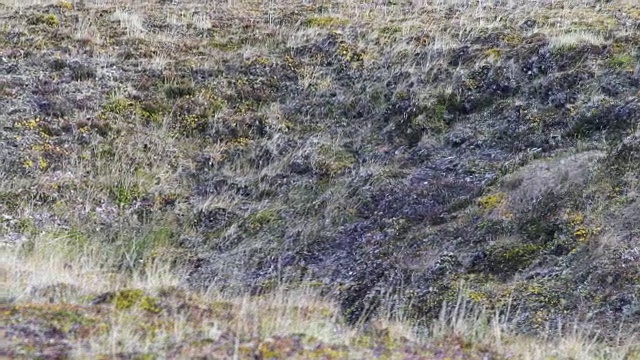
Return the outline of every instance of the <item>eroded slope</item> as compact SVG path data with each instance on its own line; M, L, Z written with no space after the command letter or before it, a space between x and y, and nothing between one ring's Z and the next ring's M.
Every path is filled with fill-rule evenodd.
M1 171L0 202L3 241L33 250L43 236L67 237L73 247L100 246L93 254L116 272L134 271L157 261L172 262L187 272L185 283L197 288L212 286L225 291L260 293L287 282L316 286L339 299L346 319L355 322L377 309L400 309L412 319L421 320L437 315L443 300L454 300L460 279L466 282L470 299L493 308L511 301L520 309L517 321L521 330L544 330L547 324L587 317L615 333L621 320L638 319L639 247L635 232L638 100L638 11L616 1L598 5L549 5L532 8L422 7L400 4L379 7L351 4L331 7L284 4L210 8L196 4L161 4L122 7L68 4L2 10L0 42Z

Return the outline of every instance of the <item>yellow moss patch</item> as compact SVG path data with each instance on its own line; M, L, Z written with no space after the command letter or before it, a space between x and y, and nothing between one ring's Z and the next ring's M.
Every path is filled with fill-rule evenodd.
M103 111L107 113L113 113L111 114L121 115L125 114L128 110L133 108L134 104L131 100L124 98L115 98L106 103L103 107Z
M262 65L267 66L272 64L272 60L267 57L257 57L248 61L247 62L248 65L254 64L258 65Z
M63 0L61 1L60 1L56 4L58 8L65 10L73 10L74 8L74 4L69 1Z
M157 301L151 297L147 295L140 289L129 289L125 290L117 291L113 300L113 304L117 310L129 310L135 307L154 313L159 313L162 309L158 305Z
M27 169L33 168L34 164L32 160L30 159L25 159L23 162L23 167Z
M243 45L236 39L225 39L213 38L208 42L208 46L223 51L234 51L240 49Z
M252 143L252 139L245 137L237 137L239 138L232 139L229 143L230 146L237 148L244 148L251 144Z
M501 53L500 49L496 48L493 48L485 51L485 56L489 59L499 59L501 55Z
M488 297L485 293L477 291L470 291L467 295L470 300L476 303L485 303L488 299Z
M502 204L506 197L507 196L503 193L494 193L496 194L487 195L482 197L478 199L478 205L482 208L486 210L492 210L499 206L501 204Z
M346 61L351 62L358 62L364 60L364 54L360 51L354 46L346 43L341 43L338 47L338 54L343 57Z
M39 157L38 160L38 168L41 170L45 170L49 165L47 161L47 160L42 157Z
M513 46L518 45L522 43L523 39L522 35L514 33L512 33L502 37L502 40L506 43Z
M583 214L579 212L574 213L566 213L566 219L573 230L573 234L574 238L580 242L585 242L589 236L593 232L585 224L585 218Z
M570 226L574 226L581 225L584 221L584 215L581 213L570 213L567 215Z
M541 250L542 248L541 246L533 244L523 244L520 246L515 246L509 249L502 254L502 258L507 261L522 260L527 260L534 254Z
M189 114L179 119L179 124L180 132L184 134L189 134L199 129L202 129L205 124L201 118L197 115L193 114Z
M326 28L336 26L343 26L348 24L349 22L348 20L334 17L326 16L322 16L318 17L311 17L305 21L306 26L311 27L315 27Z
M563 301L560 294L549 288L544 285L544 283L538 282L521 282L515 286L514 290L517 295L523 298L532 299L538 303L547 306L558 306Z
M160 124L164 118L170 111L169 107L164 104L160 103L150 102L143 102L136 109L136 113L139 118L147 123L151 123Z
M589 229L588 229L584 227L578 227L574 232L574 236L578 241L582 242L586 241L589 234Z
M31 119L18 122L17 122L15 126L20 129L34 130L38 128L38 126L41 121L39 118L34 118L36 119Z
M30 24L33 25L45 25L51 27L56 27L60 25L60 22L57 16L53 14L38 14L38 15L34 17L30 20Z

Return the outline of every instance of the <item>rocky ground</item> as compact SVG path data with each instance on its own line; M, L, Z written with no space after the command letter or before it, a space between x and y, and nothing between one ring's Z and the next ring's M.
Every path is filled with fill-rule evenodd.
M336 303L337 324L366 326L383 314L401 314L403 324L427 327L440 313L443 303L453 304L462 296L471 306L509 318L509 330L518 335L544 336L575 323L588 324L606 344L616 344L635 335L640 318L640 241L637 235L640 151L638 87L640 83L640 13L629 1L575 1L517 4L401 2L270 2L209 3L194 1L129 3L118 1L57 2L31 5L4 0L0 5L0 233L6 265L1 272L9 285L3 305L6 337L22 345L10 355L72 356L84 339L115 331L104 315L130 311L117 300L132 301L140 327L175 327L175 314L188 323L192 315L223 324L218 335L207 337L200 327L185 337L197 350L176 339L136 351L124 348L109 354L123 358L182 357L263 349L262 358L295 356L327 358L366 357L383 348L403 358L483 358L519 357L499 346L483 347L462 338L445 337L448 348L397 338L383 346L373 344L388 335L377 333L363 346L342 347L291 333L265 340L263 330L227 336L241 305L230 300L213 304L184 298L206 290L234 298L269 296L276 288L307 288ZM164 273L179 290L120 290L94 284L116 278L152 279ZM99 280L78 281L89 269ZM162 303L181 296L180 306Z

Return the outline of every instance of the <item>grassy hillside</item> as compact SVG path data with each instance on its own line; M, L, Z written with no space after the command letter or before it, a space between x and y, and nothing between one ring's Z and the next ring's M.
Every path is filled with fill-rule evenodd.
M640 241L638 237L640 81L640 14L631 1L416 1L362 2L227 1L0 1L0 273L3 277L1 355L29 358L250 358L526 358L531 359L640 358L635 341L640 321Z

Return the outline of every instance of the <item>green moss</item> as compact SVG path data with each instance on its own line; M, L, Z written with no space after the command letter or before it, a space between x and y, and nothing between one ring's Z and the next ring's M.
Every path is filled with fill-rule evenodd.
M0 205L4 206L8 211L8 212L12 212L20 207L21 203L21 197L14 192L2 192L0 195ZM4 220L1 216L0 218L0 224Z
M309 18L305 21L305 25L309 27L314 27L325 28L341 26L347 25L350 22L346 19L343 19L334 17L326 16L320 16L318 17L313 17Z
M259 231L266 227L279 221L280 217L278 211L275 209L265 209L251 215L247 218L247 225L250 231Z
M32 25L45 25L49 27L56 27L60 25L60 22L57 16L53 14L39 14L34 16L28 21Z
M206 110L204 114L204 115L208 116L212 116L218 112L225 108L226 104L225 100L215 94L209 93L206 95L207 103Z
M532 282L528 281L519 283L513 288L513 293L517 298L525 299L529 302L542 307L557 307L561 305L563 301L562 298L562 294L549 288L549 285L542 282Z
M157 301L153 298L149 296L143 296L140 300L140 308L146 311L154 313L158 313L162 311L162 310L159 306Z
M255 101L251 99L242 102L237 105L235 111L238 113L243 115L251 112L258 111L259 107L259 104Z
M44 305L29 304L25 305L18 305L3 309L4 318L10 323L29 323L36 327L55 329L59 332L66 334L73 332L79 332L84 328L90 328L99 324L99 320L87 313L83 308L72 305L64 304L48 304Z
M310 359L342 359L349 358L349 350L335 346L318 345L313 347L312 349L305 352L305 356Z
M626 52L627 49L627 45L625 43L621 42L614 42L611 46L612 53L618 55Z
M401 89L397 91L394 94L393 98L397 101L410 100L410 94L406 91Z
M402 27L395 25L386 25L388 26L384 26L378 30L381 35L389 36L397 34L402 32Z
M245 61L245 65L249 66L253 65L268 66L273 64L273 62L270 58L262 56L259 56Z
M140 119L148 123L153 123L160 124L166 115L169 113L170 109L166 103L153 101L147 101L142 103L136 108L136 112Z
M487 303L488 299L489 298L487 294L481 291L468 291L466 295L472 302L483 304Z
M32 218L24 217L25 218L20 218L18 222L17 223L17 229L20 233L27 234L32 234L36 233L37 229L35 225L35 223Z
M135 289L131 290L126 290L118 291L115 295L113 300L113 304L117 310L128 310L134 307L140 300L144 296L144 292L142 290Z
M343 173L354 165L356 161L355 155L341 148L325 145L326 146L321 146L318 152L321 157L315 165L316 169L321 175L322 177L331 178L335 177Z
M134 360L154 360L159 358L159 356L155 354L150 353L147 353L143 354L135 354L131 356L131 359Z
M281 284L281 283L278 279L274 278L269 278L271 279L266 279L262 281L259 283L260 289L260 291L264 293L268 293L276 290Z
M485 55L487 58L498 59L500 58L501 54L501 50L497 48L492 48L490 49L485 51Z
M116 309L121 310L129 310L137 308L153 313L158 313L162 311L158 303L154 298L147 295L141 289L124 289L126 290L121 290L115 293L112 302Z
M529 266L531 263L539 254L543 249L543 247L539 245L528 243L512 243L508 244L503 244L489 250L489 261L490 267L493 272L498 274L505 275L512 274Z
M178 132L183 135L190 135L202 132L206 130L208 121L204 118L195 114L188 114L190 115L181 116L178 120Z
M521 223L518 226L521 233L527 241L538 243L546 243L552 240L556 234L562 230L560 225L558 222L547 219L545 216L533 213L527 218L523 219Z
M502 37L502 41L511 46L515 46L520 45L523 41L523 36L519 34L515 33L510 33L503 36Z
M210 304L209 308L210 308L214 317L221 318L225 318L233 315L234 313L235 307L233 303L228 301L215 301Z
M462 104L460 98L453 92L441 92L437 94L435 108L437 112L438 116L444 117L444 113L447 112L454 114L459 113L462 109Z
M345 61L350 62L360 62L364 60L364 53L361 51L354 45L345 42L341 42L338 47L338 53Z
M513 247L503 252L501 256L505 261L511 261L530 260L531 256L537 254L542 248L541 246L533 244L521 244L523 245Z
M74 5L72 2L65 0L61 0L56 3L56 7L60 8L60 9L69 11L74 9Z
M110 100L102 107L102 111L108 114L123 115L127 113L134 108L135 104L131 100L121 97L117 97Z
M420 141L422 136L425 131L431 131L437 133L441 133L447 130L456 118L457 114L461 111L462 107L460 100L456 94L452 92L441 91L435 94L431 104L424 106L420 115L415 117L404 123L400 124L400 129L409 142L414 144Z
M116 203L118 205L122 207L126 207L132 205L134 201L138 199L141 195L141 191L137 185L120 184L116 184L109 189L110 196Z
M608 66L618 69L633 70L635 67L635 60L633 56L629 54L619 54L608 60Z
M213 38L206 44L210 47L223 51L234 51L238 50L242 47L242 43L237 39L231 39L233 38L225 39Z
M179 134L187 136L199 135L209 130L211 121L217 113L224 109L227 104L223 99L217 96L210 91L205 89L196 96L186 98L177 100L173 110L174 127Z

